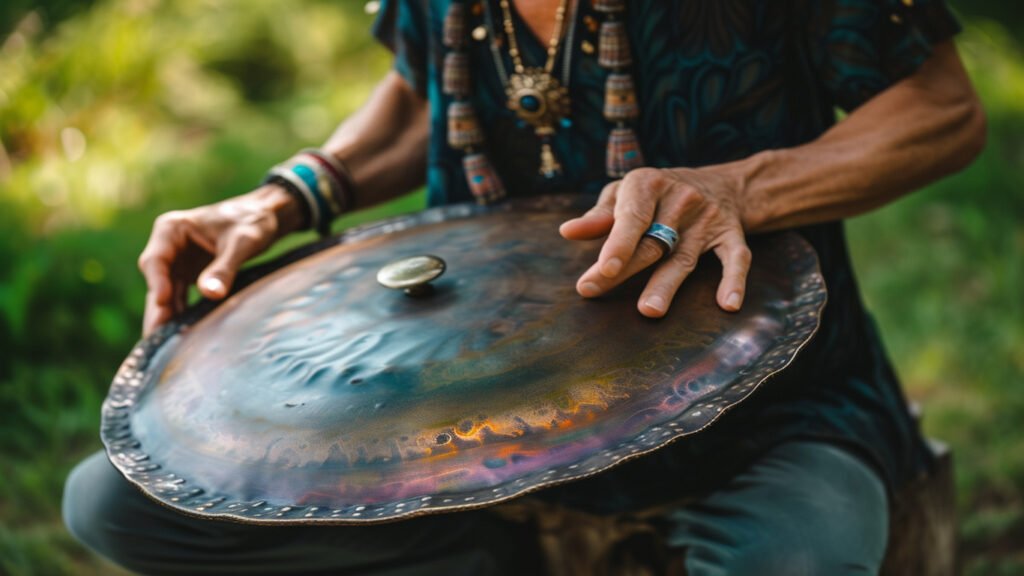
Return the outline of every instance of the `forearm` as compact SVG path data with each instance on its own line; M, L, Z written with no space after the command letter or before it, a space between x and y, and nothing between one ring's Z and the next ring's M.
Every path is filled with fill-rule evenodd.
M393 71L377 86L367 104L341 124L324 145L324 150L342 160L351 173L356 191L356 208L363 208L406 193L422 184L425 176L428 138L428 103L416 93L400 75Z
M937 47L934 55L915 75L894 85L865 104L814 142L791 149L768 151L722 168L739 175L739 200L744 231L758 232L806 225L850 217L868 211L939 178L963 168L981 151L985 136L985 116L950 42Z

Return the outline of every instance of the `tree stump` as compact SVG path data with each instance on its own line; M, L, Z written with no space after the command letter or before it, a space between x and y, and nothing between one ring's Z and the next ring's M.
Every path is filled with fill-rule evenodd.
M611 516L596 516L525 497L491 509L509 519L530 524L537 532L549 576L673 576L685 574L681 556L669 553L659 533L647 522L656 512ZM890 515L889 543L880 576L951 576L955 573L956 549L955 492L952 455L947 445L931 440L930 445L936 457L935 469L911 483L895 496Z
M956 559L956 527L955 488L952 453L945 444L933 440L929 442L937 462L931 473L911 483L896 495L890 515L890 530L889 543L880 576L951 576L955 573Z

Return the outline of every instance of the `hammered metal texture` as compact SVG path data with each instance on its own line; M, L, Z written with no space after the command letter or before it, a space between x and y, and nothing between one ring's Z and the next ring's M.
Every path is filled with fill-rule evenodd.
M367 226L305 248L240 276L240 289L219 306L204 301L139 344L121 366L103 406L102 437L113 465L153 499L189 514L255 523L366 523L493 504L545 486L591 475L704 428L788 364L816 330L826 294L813 249L794 232L751 239L754 261L743 311L733 314L720 311L714 301L721 267L706 258L684 285L666 319L649 321L635 311L643 277L598 300L584 300L574 292L575 279L596 257L600 243L571 243L558 237L557 224L591 206L593 199L555 197L512 202L496 207L452 206ZM382 264L426 250L446 259L450 268L429 297L415 298L379 286L374 277Z

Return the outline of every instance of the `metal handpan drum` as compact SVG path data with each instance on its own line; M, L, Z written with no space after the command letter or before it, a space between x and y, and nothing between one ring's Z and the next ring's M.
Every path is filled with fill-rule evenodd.
M241 288L219 306L204 302L140 343L120 368L103 407L102 437L112 463L132 482L157 501L187 513L257 523L365 523L492 504L549 485L591 475L705 428L789 363L816 330L826 294L813 249L794 232L752 239L753 262L743 311L723 313L714 301L721 270L712 258L704 260L679 293L667 318L650 321L635 310L645 280L640 277L596 301L579 298L574 289L576 277L595 261L601 242L575 243L558 238L557 224L587 208L593 201L572 196L516 201L492 208L458 206L435 209L362 228L306 248L239 277ZM429 252L448 265L429 293L414 297L378 285L377 273L385 264Z

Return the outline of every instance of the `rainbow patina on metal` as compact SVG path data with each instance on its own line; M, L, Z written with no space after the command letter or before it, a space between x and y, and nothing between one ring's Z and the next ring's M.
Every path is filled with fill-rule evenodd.
M238 291L218 306L205 301L139 344L121 367L103 407L102 436L113 464L132 482L158 501L187 513L259 523L364 523L492 504L552 484L591 475L704 428L788 364L816 330L827 295L812 248L794 232L751 239L754 257L744 309L734 315L720 310L714 302L720 267L710 258L686 281L666 319L644 319L634 308L645 278L638 278L600 300L584 300L574 292L575 277L595 260L600 243L570 243L558 237L557 224L589 207L592 198L550 197L516 201L494 207L457 206L434 209L350 231L242 274ZM378 285L376 275L384 264L426 252L442 257L448 268L429 295L413 298Z

